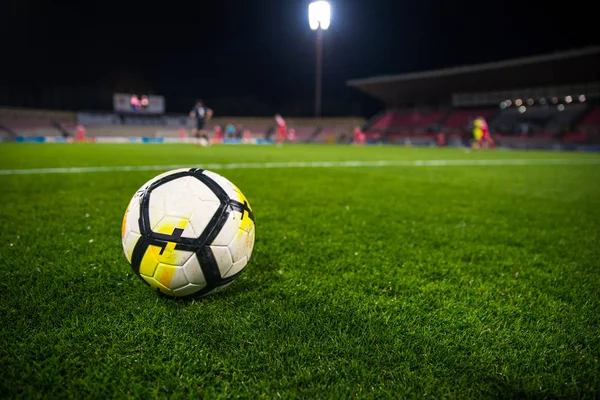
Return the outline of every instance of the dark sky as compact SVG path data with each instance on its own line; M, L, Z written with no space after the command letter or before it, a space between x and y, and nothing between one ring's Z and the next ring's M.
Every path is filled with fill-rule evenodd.
M267 103L292 102L296 99L310 99L314 94L315 66L315 33L309 29L307 18L308 0L214 0L145 2L28 0L5 0L0 3L2 50L3 85L87 86L111 88L120 83L161 94L200 96L211 98L227 96L251 96ZM518 57L597 44L590 6L583 1L558 2L560 8L550 2L513 1L507 2L428 0L332 0L332 24L325 37L324 70L324 96L330 98L350 95L344 83L347 79L438 68Z

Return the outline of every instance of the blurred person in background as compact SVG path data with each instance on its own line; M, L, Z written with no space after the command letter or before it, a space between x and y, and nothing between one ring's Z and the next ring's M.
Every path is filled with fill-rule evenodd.
M487 149L495 147L495 143L492 138L490 134L489 129L487 122L484 117L479 116L474 120L473 137L474 135L473 149L479 149L483 147Z
M478 117L473 120L473 136L472 149L475 150L479 149L482 147L483 137L482 120Z
M197 100L196 104L189 114L190 118L195 120L195 126L192 131L192 136L198 140L202 138L208 141L208 136L205 130L205 124L209 121L213 114L212 109L205 107L202 100Z
M357 126L357 127L354 128L354 133L353 131L354 136L353 140L355 144L364 145L366 141L366 135L363 133L361 128Z
M282 145L285 140L287 135L287 129L285 120L284 120L280 114L276 114L275 117L275 121L277 125L277 135L276 140L278 145Z
M445 146L446 142L446 138L444 133L443 132L439 132L438 134L437 132L436 138L438 146L441 147Z
M495 143L490 133L489 128L487 122L484 117L479 117L479 118L481 122L481 127L483 135L483 143L485 148L495 148Z
M243 142L246 143L250 143L251 141L251 131L248 129L244 129L243 134Z
M231 123L226 126L226 135L228 139L234 138L236 130L235 125Z
M217 125L214 129L215 135L215 141L218 143L222 143L223 138L223 134L221 126Z
M235 127L235 138L237 139L241 139L243 138L243 134L244 130L243 125L240 124Z

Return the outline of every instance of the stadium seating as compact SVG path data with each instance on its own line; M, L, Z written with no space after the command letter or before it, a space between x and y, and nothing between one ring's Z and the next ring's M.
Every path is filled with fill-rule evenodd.
M369 126L368 131L377 131L383 133L387 131L394 131L400 129L404 129L412 125L414 118L414 113L409 111L402 112L394 111L390 111L380 115L376 117L376 120L367 125Z
M553 104L551 105L539 105L527 108L522 111L515 107L508 108L500 112L496 118L490 124L490 128L492 132L513 133L525 133L539 137L539 133L546 134L550 133L557 134L571 127L574 122L585 112L586 108L585 104L576 104L564 106L560 108Z
M437 126L446 114L445 112L422 112L415 110L409 111L389 111L380 114L373 118L367 125L367 131L374 132L396 134L408 131L414 129L421 130Z
M171 138L180 137L182 128L188 136L194 122L185 115L171 115L151 116L137 115L121 116L108 112L82 112L76 113L57 111L16 109L8 109L0 108L0 130L3 139L19 136L59 136L63 135L76 136L77 124L85 126L87 137L160 137ZM295 129L297 142L304 142L316 140L323 141L329 136L336 136L342 132L351 132L357 126L364 126L364 118L342 118L287 118L288 129ZM272 117L216 117L211 120L206 129L211 132L217 124L223 128L229 124L234 124L237 129L250 130L252 138L264 138L266 134L274 130L275 124Z
M440 123L446 114L446 112L434 112L428 113L418 114L418 117L413 127L419 130L422 129L435 128L439 127Z
M587 110L587 106L584 104L573 104L571 105L567 105L563 110L558 112L554 114L552 119L548 121L548 122L544 128L547 131L555 132L559 132L563 131L567 129L572 129L575 123Z
M311 139L313 134L315 133L316 129L315 127L300 127L298 128L293 128L295 129L297 142L306 142L310 140Z
M403 132L411 128L420 118L419 113L414 111L407 111L403 112L396 112L392 113L392 118L390 124L388 128L389 133L393 134L399 132Z
M470 110L428 111L413 110L407 111L390 111L378 114L367 123L365 132L367 140L373 140L386 139L393 143L410 141L412 143L424 142L429 143L436 140L433 134L444 131L448 133L453 133L460 134L470 129L469 125L474 117L481 116L488 118L494 115L496 111L490 110Z
M565 143L584 143L588 141L590 139L591 135L585 132L569 132L562 137L562 141Z
M494 110L484 109L477 109L473 110L457 110L451 113L446 119L443 124L443 128L447 131L451 133L470 128L469 126L473 119L479 116L486 118L488 120L492 118L496 112Z
M348 127L336 126L330 127L325 127L320 130L318 134L313 137L313 142L323 142L327 141L327 138L337 138L340 134L344 134L347 136L351 136L352 130Z
M13 118L0 118L0 126L5 127L8 131L20 136L60 136L61 132L54 126L50 120L46 120Z
M69 132L70 127L75 125L75 113L61 111L39 110L12 108L0 108L0 129L4 129L5 134L10 132L10 136L60 136Z
M76 113L67 111L45 110L32 109L10 108L0 108L0 119L36 120L49 120L61 123L66 122L76 122Z
M579 128L587 129L596 128L596 129L600 128L600 106L595 106L590 112L585 115L583 119L579 124Z
M507 108L499 113L489 124L489 127L492 132L506 133L525 132L528 130L523 127L519 127L519 119L520 113L518 108Z
M523 113L516 107L510 107L500 111L484 109L428 111L424 110L387 110L374 117L366 124L360 118L288 118L288 128L295 129L297 142L352 142L354 127L364 126L366 139L372 141L409 145L437 145L436 133L442 132L446 134L446 142L450 145L467 145L472 140L471 123L475 117L482 116L487 119L492 133L498 145L513 148L554 148L563 144L577 148L583 145L600 145L600 106L590 107L585 103L576 103L559 108L555 105L537 105L529 107ZM76 136L78 122L85 126L87 138L122 137L179 138L183 130L188 137L193 124L187 115L141 116L119 116L113 113L68 113L39 110L0 109L0 140L13 140L17 136ZM234 123L237 129L250 130L252 138L261 139L276 130L272 117L256 118L218 117L212 119L207 126L210 136L216 124L222 127Z

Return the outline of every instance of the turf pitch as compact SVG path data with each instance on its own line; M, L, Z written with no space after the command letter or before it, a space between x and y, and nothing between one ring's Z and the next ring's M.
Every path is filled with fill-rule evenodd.
M523 397L598 398L600 391L600 156L590 154L547 152L466 152L456 149L298 145L294 146L215 146L203 149L191 145L5 144L0 145L0 316L0 391L2 397L147 398L231 397L256 398L442 398ZM196 301L175 301L159 297L133 274L122 253L120 237L122 214L132 194L165 165L221 165L251 163L256 167L232 167L215 170L235 183L250 201L256 217L257 233L253 257L245 273L224 292ZM261 163L361 161L363 166L280 167L260 168ZM410 160L501 160L492 165L408 165ZM32 168L111 167L101 172L34 172ZM407 165L370 166L364 161L407 161ZM512 160L525 160L524 165L506 165ZM119 166L136 167L140 170L119 171ZM562 160L557 165L539 160ZM16 175L15 168L31 172Z

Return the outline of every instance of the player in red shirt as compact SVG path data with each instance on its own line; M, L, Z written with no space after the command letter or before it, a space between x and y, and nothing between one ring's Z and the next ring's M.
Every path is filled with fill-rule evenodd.
M480 126L482 130L483 136L483 142L485 147L488 148L495 148L495 143L489 131L489 129L488 125L486 121L483 117L478 117L481 121L481 125Z
M482 147L487 148L495 148L495 143L493 139L490 134L488 125L484 117L480 116L475 119L475 134L477 143L475 147L478 148Z
M277 144L280 145L285 141L287 134L286 136L287 130L286 123L285 121L280 114L276 114L275 116L275 120L277 125Z
M436 139L439 147L441 147L445 146L446 142L446 139L444 133L440 132L436 135Z
M85 141L85 132L86 134L85 127L82 125L77 125L76 129L77 133L77 137L76 138L77 141L81 142Z
M222 143L223 138L223 134L221 126L218 125L214 127L215 137L216 144L217 143Z
M363 133L360 127L355 127L354 132L354 143L357 144L364 145L366 141L366 137L365 133Z
M354 144L361 144L361 137L362 133L360 127L355 127L354 130Z

